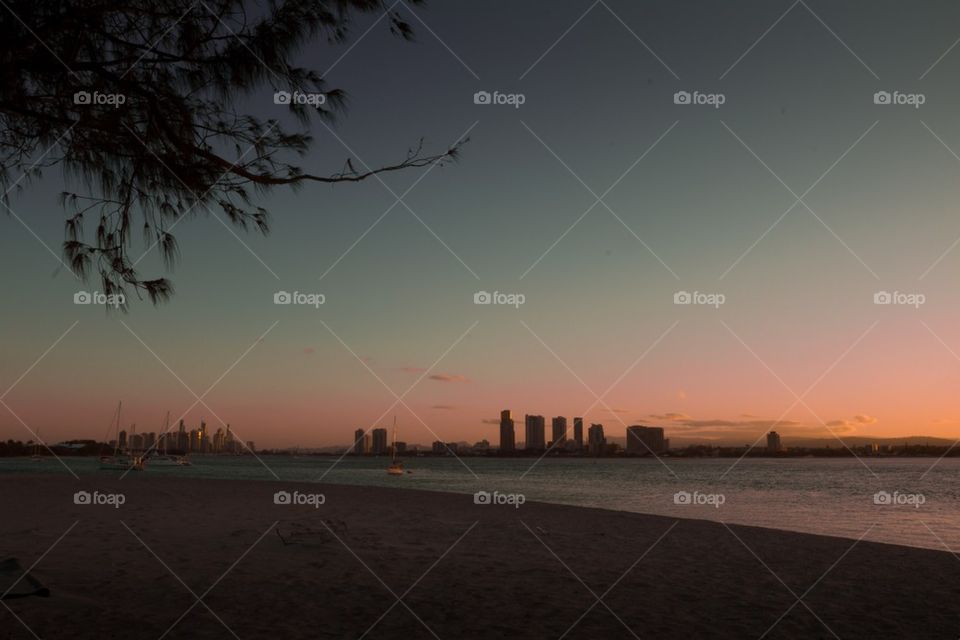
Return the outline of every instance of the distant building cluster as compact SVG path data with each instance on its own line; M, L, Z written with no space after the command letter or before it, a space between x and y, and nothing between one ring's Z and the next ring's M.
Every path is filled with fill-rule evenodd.
M524 415L521 440L517 438L518 425L509 409L503 409L499 418L499 447L486 440L474 443L436 440L429 447L395 442L397 456L535 456L547 455L600 457L607 456L744 457L773 456L777 457L822 456L836 457L861 456L954 454L960 457L960 448L942 446L874 444L847 446L841 442L836 446L814 447L784 446L781 435L776 430L765 433L766 447L762 445L763 440L738 446L699 444L673 448L662 427L639 425L626 426L626 440L606 435L602 424L592 423L585 431L583 417L573 417L571 426L567 417L558 416L551 418L549 433L544 415ZM375 428L371 430L357 429L348 454L368 456L392 454L387 428Z
M552 417L550 439L546 440L546 420L544 416L527 414L524 419L524 435L523 452L536 452L555 451L560 453L585 454L593 456L600 456L612 453L615 446L608 444L602 424L591 424L587 433L586 446L584 440L583 417L573 417L572 438L568 425L567 418L562 416ZM667 452L669 445L662 428L636 425L627 428L627 439L626 454L631 455L660 455ZM504 455L515 454L518 450L516 439L516 427L510 410L502 410L500 416L500 444L499 453Z
M256 451L252 441L245 444L240 440L236 439L228 423L225 430L220 428L210 435L205 421L201 420L199 428L188 430L183 420L180 420L178 430L158 434L154 432L136 433L135 424L129 433L125 430L121 430L118 435L119 441L109 443L116 446L120 451L139 452L150 451L177 452L181 454L195 453L200 454L242 454L245 450Z
M352 451L353 455L384 455L388 453L388 440L386 428L375 428L368 432L362 429L356 429Z
M359 456L375 456L392 454L395 446L397 456L410 455L422 455L426 453L441 456L448 456L464 454L475 455L485 455L492 450L489 443L486 439L471 446L467 443L436 441L432 443L430 449L420 449L417 445L409 446L406 442L398 441L391 446L388 442L388 432L386 428L375 428L370 430L356 429L354 433L354 443L349 449L348 454Z

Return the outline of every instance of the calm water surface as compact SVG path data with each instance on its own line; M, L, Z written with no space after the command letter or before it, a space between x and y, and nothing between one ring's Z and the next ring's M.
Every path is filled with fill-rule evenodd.
M477 491L520 493L530 500L634 512L705 519L869 540L929 548L960 550L960 459L944 459L935 465L935 458L827 459L745 459L732 467L735 459L544 459L531 469L534 459L462 458L407 458L404 463L413 473L398 478L386 475L387 458L356 458L266 456L261 458L192 456L193 467L154 467L137 476L144 479L173 475L201 478L280 480L400 487L471 494ZM57 460L0 459L0 482L5 474L42 473L68 473ZM67 458L63 461L79 475L103 474L94 458ZM675 504L676 492L722 496L723 504ZM911 502L919 494L924 503L875 504L874 496L879 490Z

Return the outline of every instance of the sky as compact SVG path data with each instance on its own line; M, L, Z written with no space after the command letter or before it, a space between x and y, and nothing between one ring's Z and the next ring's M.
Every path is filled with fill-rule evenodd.
M960 231L960 86L959 7L951 3L875 3L774 2L604 2L434 2L410 15L417 41L401 42L374 15L360 19L346 44L312 43L297 59L349 93L350 109L330 130L313 123L314 146L302 164L310 172L334 173L351 156L371 166L395 162L420 138L437 151L468 135L459 163L394 173L361 183L273 191L258 202L272 212L272 233L266 237L226 227L222 214L187 218L175 229L183 257L171 274L177 294L161 307L135 301L126 315L73 303L74 293L99 286L79 281L58 263L65 216L57 201L65 176L55 167L10 198L14 215L0 215L0 328L0 438L105 438L118 400L124 403L123 423L160 431L166 412L194 427L202 417L214 429L226 424L259 447L322 446L351 442L354 429L389 425L396 415L401 441L497 441L500 409L604 423L608 435L621 436L629 424L663 425L672 441L751 443L772 426L786 437L960 435L956 390L960 381L960 297L956 289ZM241 104L259 116L289 118L266 87ZM279 291L324 294L321 306L273 304ZM474 304L477 292L520 294L523 304ZM522 95L522 104L475 104L474 93ZM145 276L165 274L155 250L138 265ZM707 104L676 104L678 91ZM877 91L905 104L875 104Z

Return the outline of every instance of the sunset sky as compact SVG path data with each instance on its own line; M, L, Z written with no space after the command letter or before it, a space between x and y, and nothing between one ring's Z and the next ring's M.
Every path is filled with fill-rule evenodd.
M65 179L58 167L9 196L14 215L0 216L1 398L0 437L27 440L39 429L45 440L106 437L117 401L138 431L160 430L165 413L218 428L223 422L260 447L347 444L355 429L389 425L395 413L404 441L498 439L495 421L501 409L602 422L610 436L623 436L624 424L662 425L671 439L750 443L773 424L785 437L842 435L960 437L960 292L960 214L960 47L955 48L960 7L950 3L873 3L869 26L853 3L791 2L646 4L562 2L545 14L521 3L432 3L412 18L418 41L404 44L379 24L357 42L376 18L366 17L342 47L315 43L300 59L350 94L350 109L331 132L315 121L313 150L303 161L310 172L336 173L350 155L371 166L395 162L423 135L427 149L443 149L469 132L461 162L428 171L411 170L356 184L273 191L258 201L273 214L268 238L230 228L211 214L183 220L175 230L183 257L171 275L177 294L163 307L135 301L126 315L73 304L74 292L98 290L98 282L80 283L58 262L65 216L57 200ZM275 291L323 293L322 307L273 305ZM259 116L289 118L266 86L247 107ZM474 305L476 291L524 294L523 306ZM676 91L724 94L721 107L674 104ZM677 291L723 294L721 307L673 304ZM475 91L524 94L522 106L473 104ZM877 91L924 95L923 106L873 104ZM921 306L873 304L879 291L924 295ZM142 275L161 276L164 269L155 250L139 264Z

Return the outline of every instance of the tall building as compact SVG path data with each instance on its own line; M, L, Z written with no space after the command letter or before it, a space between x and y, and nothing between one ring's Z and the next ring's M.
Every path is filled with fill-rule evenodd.
M181 419L179 423L179 429L177 434L176 447L179 450L184 453L188 452L190 448L189 437L187 433L186 433L184 421Z
M502 410L500 416L500 453L510 452L514 452L516 448L515 437L515 425L510 410Z
M365 429L356 429L354 435L354 443L352 447L352 453L355 455L364 455L365 451L364 447L365 441Z
M540 415L525 415L525 450L543 450L546 448L545 439L545 418Z
M583 438L583 417L574 417L574 441L576 445L576 450L582 450L584 441Z
M228 422L225 436L224 445L227 452L232 453L236 453L236 443L229 423Z
M588 430L588 448L589 454L595 456L604 455L606 451L606 441L602 424L591 424Z
M127 434L126 430L122 430L119 432L117 446L121 451L126 450L128 445L127 438Z
M224 451L225 445L225 433L222 428L218 428L214 435L213 440L213 451L216 453L220 453Z
M210 450L210 438L207 431L207 426L204 420L201 419L199 432L198 433L198 450L202 453L208 453Z
M377 428L372 431L371 453L374 455L383 455L387 453L388 448L387 428Z
M658 455L665 452L664 430L659 427L631 426L627 428L627 441L626 450L628 454L639 455Z
M781 437L776 431L772 431L767 434L767 451L770 453L776 453L782 450Z
M562 447L566 441L567 421L565 417L560 416L552 418L552 438L553 446L558 447Z

